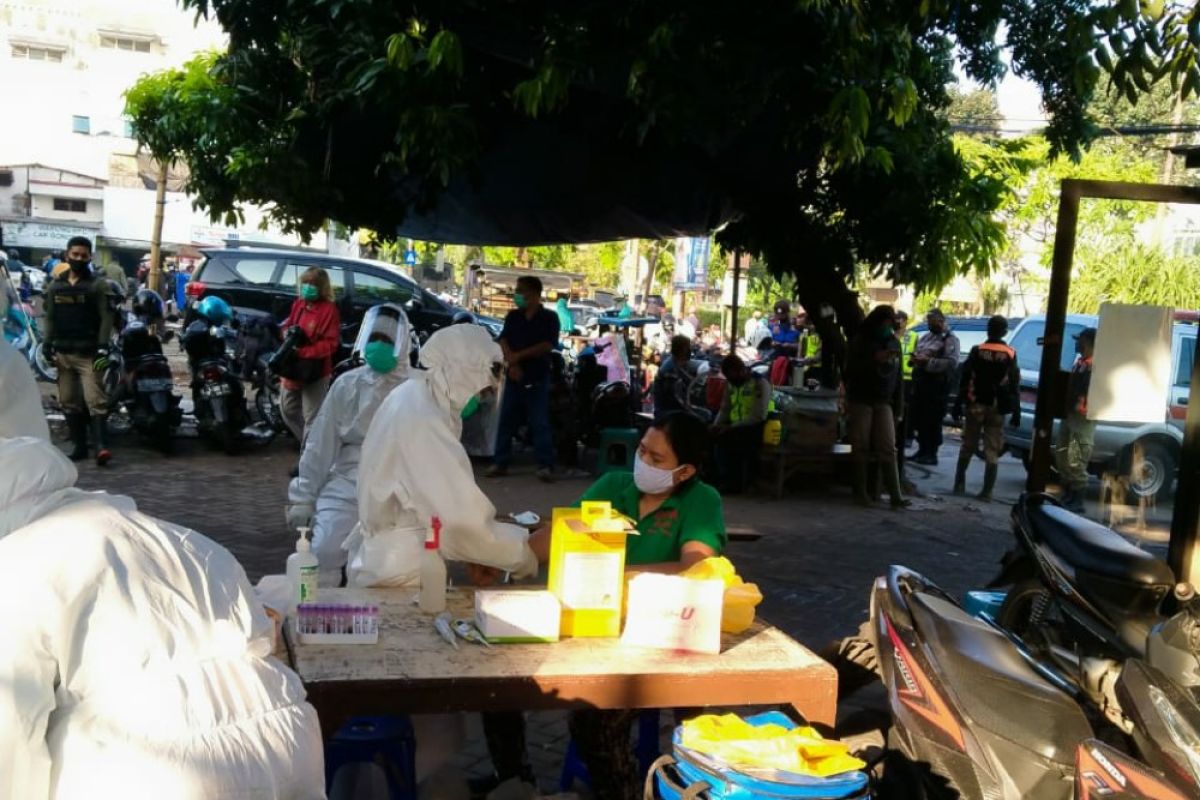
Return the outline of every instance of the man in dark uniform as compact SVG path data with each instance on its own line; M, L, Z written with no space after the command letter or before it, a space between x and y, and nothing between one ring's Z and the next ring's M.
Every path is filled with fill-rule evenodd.
M1069 510L1082 515L1088 480L1088 467L1094 446L1095 422L1088 419L1088 397L1097 329L1088 327L1075 336L1077 357L1071 372L1068 387L1068 411L1060 426L1056 456L1056 466L1062 479L1064 492L1061 498L1063 505Z
M986 462L984 484L978 499L990 501L997 477L998 461L1004 447L1003 432L1004 416L1009 416L1011 425L1018 427L1020 423L1019 387L1020 375L1015 351L1003 341L1007 331L1007 319L997 314L989 319L987 327L988 338L985 343L972 348L962 371L960 386L953 413L954 419L962 419L966 402L966 415L953 492L960 495L965 493L966 472L982 437Z
M101 467L111 459L107 435L108 400L99 378L108 364L108 348L113 322L106 278L93 273L91 266L92 248L90 240L84 237L74 237L68 241L66 257L69 268L64 274L52 281L46 291L44 324L46 340L45 348L47 357L52 358L57 368L59 400L63 408L73 446L70 456L71 460L82 460L88 456L88 416L90 411L92 431L96 446L96 461Z

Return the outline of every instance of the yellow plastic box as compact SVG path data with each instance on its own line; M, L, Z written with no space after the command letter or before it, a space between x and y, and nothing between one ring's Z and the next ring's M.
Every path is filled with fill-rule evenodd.
M562 606L561 635L575 637L617 637L620 633L623 594L626 536L638 534L634 522L613 510L609 501L583 502L581 508L557 508L553 510L549 576L549 589L559 600Z

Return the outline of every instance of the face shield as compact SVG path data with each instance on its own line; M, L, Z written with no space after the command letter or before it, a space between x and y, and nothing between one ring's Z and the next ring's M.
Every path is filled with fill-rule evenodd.
M7 316L9 307L16 302L9 294L15 294L9 280L9 276L6 266L0 269L0 322Z
M372 307L365 313L354 345L353 356L362 358L378 371L385 372L391 369L378 369L390 361L393 369L397 365L409 366L411 334L409 322L405 313L400 306L393 304L383 304Z

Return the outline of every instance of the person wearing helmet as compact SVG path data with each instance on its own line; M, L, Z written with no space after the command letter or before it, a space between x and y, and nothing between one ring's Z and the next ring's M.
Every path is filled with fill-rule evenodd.
M363 359L365 364L342 375L333 383L308 431L299 463L298 475L290 482L286 514L289 527L312 527L312 550L319 560L319 585L335 587L340 585L347 559L343 544L358 520L357 487L360 457L365 437L378 409L390 392L406 380L408 375L411 333L408 320L400 305L385 304L370 308L364 316L354 347L354 355Z
M205 320L210 325L224 325L232 319L232 309L226 301L216 295L209 295L199 302L196 308L197 314Z
M67 250L68 272L52 281L46 292L44 310L45 354L57 367L59 400L63 408L73 446L69 457L77 462L88 457L88 413L96 446L96 464L102 467L113 457L108 445L107 428L109 401L100 380L107 364L114 319L107 282L103 276L95 274L91 268L92 244L86 237L78 236L69 240Z
M32 428L33 415L41 416L40 397L31 377L9 369L11 349L0 340L0 619L0 671L5 689L0 692L0 798L139 797L200 799L261 797L312 800L325 797L320 724L298 676L272 656L273 625L240 566L226 549L200 534L140 512L132 498L76 489L77 469L50 440L44 421Z
M149 326L164 319L164 303L160 296L154 291L147 289L142 289L136 293L132 307L133 315Z
M430 520L437 515L442 522L440 550L446 559L493 567L524 578L537 573L537 558L529 547L525 528L496 521L496 508L477 485L467 452L461 443L462 419L477 403L480 394L495 391L503 366L503 353L485 329L476 325L453 325L434 332L421 349L422 367L386 397L370 425L362 446L357 494L359 521L344 545L349 553L347 576L351 586L406 586L418 583L420 555Z

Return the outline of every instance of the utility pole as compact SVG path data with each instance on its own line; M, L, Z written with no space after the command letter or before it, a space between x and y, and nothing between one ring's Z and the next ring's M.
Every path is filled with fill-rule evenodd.
M150 289L161 295L162 291L162 269L161 265L162 233L164 221L165 195L168 171L168 163L161 160L158 163L158 173L156 177L156 189L155 216L152 232L150 261L149 284Z

